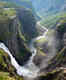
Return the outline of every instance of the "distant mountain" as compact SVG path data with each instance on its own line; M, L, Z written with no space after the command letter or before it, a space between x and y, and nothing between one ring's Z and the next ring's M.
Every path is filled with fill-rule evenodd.
M60 11L65 4L66 6L66 0L31 0L34 7L36 11L37 12L41 15L44 15L44 13L50 13L48 12L52 13L55 13Z
M32 8L32 4L30 0L0 0L1 1L10 2L15 3L21 6L29 8Z

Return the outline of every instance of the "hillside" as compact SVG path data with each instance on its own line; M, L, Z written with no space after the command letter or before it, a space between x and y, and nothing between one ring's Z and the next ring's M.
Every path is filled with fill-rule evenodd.
M46 1L42 0L37 0L39 1L35 0L31 0L34 7L36 11L39 15L40 16L45 16L51 14L56 13L62 10L62 7L66 4L65 0L61 1L63 0L57 0L59 1L53 0L44 0ZM46 6L47 5L49 6Z
M62 19L66 18L66 11L61 12L63 11L60 12L52 15L50 15L46 17L42 20L41 19L40 24L48 28L54 28L57 22L61 19Z

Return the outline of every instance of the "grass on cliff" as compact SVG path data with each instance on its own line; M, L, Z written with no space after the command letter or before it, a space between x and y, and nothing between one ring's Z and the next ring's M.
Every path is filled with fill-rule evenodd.
M17 80L13 77L10 77L9 73L7 72L0 72L0 80Z
M1 48L0 51L0 80L23 80L23 78L17 75L14 68L11 64L11 62L7 53L5 53Z
M16 15L16 12L14 8L4 8L3 13L2 14L6 16L7 15L8 16L12 16Z
M6 21L10 18L11 20L16 14L16 13L15 9L11 8L0 8L0 17L1 21Z
M20 77L15 78L14 76L9 76L11 75L7 72L0 72L0 80L24 80L22 79L24 78Z

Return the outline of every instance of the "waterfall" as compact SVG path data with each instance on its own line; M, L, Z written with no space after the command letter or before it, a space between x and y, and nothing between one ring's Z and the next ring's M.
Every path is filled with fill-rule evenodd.
M13 65L17 72L17 74L21 76L33 78L37 76L40 69L34 65L36 64L33 63L33 59L37 52L37 50L34 46L34 43L35 41L40 39L46 36L46 34L48 31L48 29L44 28L46 29L46 33L45 31L43 35L38 37L31 40L30 45L29 47L31 52L32 52L32 56L31 56L29 61L28 61L26 65L22 66L21 67L12 55L8 48L6 47L4 43L0 43L0 48L4 50L9 56L11 60L11 64Z
M9 56L11 60L11 63L17 71L17 74L21 76L26 76L24 77L28 76L26 77L33 77L37 75L34 75L34 73L24 66L23 67L19 65L15 59L12 55L9 50L4 44L5 43L0 43L0 48L4 50Z

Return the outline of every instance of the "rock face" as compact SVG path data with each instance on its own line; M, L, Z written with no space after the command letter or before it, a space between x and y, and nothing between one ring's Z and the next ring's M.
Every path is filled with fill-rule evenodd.
M66 46L65 43L66 45L66 20L64 19L65 20L60 20L56 27L56 37L57 41L56 42L57 46L56 46L58 50L60 50L64 47Z
M49 62L46 63L48 64L46 68L41 68L39 73L39 77L37 77L35 80L49 80L50 79L50 80L55 80L56 79L56 80L62 80L62 79L65 80L66 79L66 75L65 75L66 73L65 72L66 71L66 20L60 20L59 23L56 25L56 28L54 32L54 36L55 36L56 40L54 41L56 45L56 49L57 51L56 51L56 55ZM37 62L36 63L37 63L37 65L40 64L42 62L42 58L41 57L39 58L39 57L35 59L38 59L36 60ZM44 61L46 61L44 60ZM45 59L45 58L44 58ZM37 60L38 60L38 61ZM38 63L37 62L38 62ZM44 65L45 65L45 64Z
M0 30L1 28L0 37L0 41L4 42L8 47L13 54L14 56L16 52L17 55L19 53L18 50L17 37L18 23L16 17L13 19L6 22L8 23L2 22L4 23L0 22Z
M37 36L38 34L36 27L36 21L34 16L31 10L30 9L26 9L22 8L23 9L17 9L17 14L21 23L23 27L21 27L22 34L23 33L26 37L27 39L31 39Z
M21 36L25 37L21 34L19 33L21 32L20 27L21 27L17 16L16 15L15 11L14 13L15 9L11 11L11 10L7 8L8 9L3 9L2 14L4 14L5 17L2 17L4 16L0 14L0 17L1 15L2 19L0 19L0 31L1 29L0 34L0 41L4 43L6 43L4 44L8 47L12 54L16 59L19 63L20 64L22 65L23 64L28 60L30 55L31 55L30 50L29 52L28 47L27 49L24 41L22 37L21 39ZM6 13L6 15L3 13L6 11L11 13ZM12 13L14 15L11 16L7 16Z

